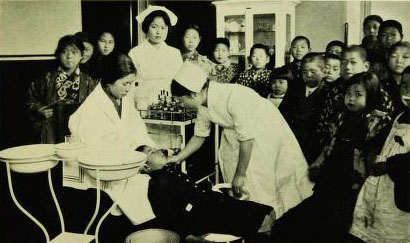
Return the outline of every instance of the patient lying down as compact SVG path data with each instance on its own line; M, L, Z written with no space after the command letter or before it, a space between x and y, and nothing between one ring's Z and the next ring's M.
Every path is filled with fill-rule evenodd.
M239 236L250 236L256 233L269 233L274 222L269 218L274 218L275 212L272 207L251 201L242 201L221 193L212 191L211 188L197 185L185 174L178 170L176 164L167 164L166 159L166 155L163 150L156 150L144 148L144 152L148 153L147 166L144 171L151 176L148 192L148 197L154 212L158 220L171 229L183 236L188 236L187 239L198 238L192 235L202 235L208 233L216 233L231 234Z

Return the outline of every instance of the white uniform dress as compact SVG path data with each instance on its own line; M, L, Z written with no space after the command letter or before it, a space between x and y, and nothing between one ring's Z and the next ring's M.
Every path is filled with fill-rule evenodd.
M113 103L105 92L99 83L94 90L87 98L74 114L69 118L69 127L72 135L80 138L82 142L87 143L87 150L94 151L113 151L118 150L122 151L126 150L133 151L138 147L142 145L147 145L155 147L155 145L148 135L145 125L134 106L133 96L129 93L126 97L122 98L122 102L121 119ZM148 175L137 174L127 180L113 181L102 184L103 190L108 193L113 200L117 202L123 213L129 218L132 223L137 224L142 223L151 219L155 218L147 196L149 177ZM85 189L95 187L95 180L86 173L76 163L66 163L63 168L63 180L64 186L68 186L80 189Z
M254 139L253 148L246 175L244 190L249 196L249 200L274 207L278 218L312 194L313 185L308 178L308 166L296 139L281 114L271 102L261 97L251 89L237 84L222 84L210 81L208 92L208 107L201 106L198 112L198 117L195 127L195 135L202 137L209 136L211 121L227 129L231 129L237 133L237 142L233 143L221 138L221 144L219 153L222 172L225 182L232 182L238 162L239 154L239 141Z
M170 95L170 86L172 79L183 63L182 57L179 50L173 47L169 46L164 42L160 44L158 49L147 41L142 43L142 44L131 49L128 55L130 56L137 70L137 78L138 86L135 90L135 97L138 109L145 110L148 106L157 101L157 100L161 90L166 90Z

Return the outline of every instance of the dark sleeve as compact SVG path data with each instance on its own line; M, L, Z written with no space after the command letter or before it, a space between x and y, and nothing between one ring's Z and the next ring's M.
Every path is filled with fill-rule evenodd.
M295 96L293 91L289 92L291 93L287 93L283 99L283 100L280 105L279 110L289 125L290 121L291 123L293 113L294 113L295 103L294 101L296 97Z
M26 103L27 112L30 119L36 129L39 129L40 125L43 120L43 118L37 110L47 104L48 89L47 84L48 74L45 74L44 76L37 78L31 82L26 95L27 98Z
M410 152L403 154L398 154L388 158L387 157L386 164L387 173L394 183L394 193L396 206L401 210L406 212L410 212Z

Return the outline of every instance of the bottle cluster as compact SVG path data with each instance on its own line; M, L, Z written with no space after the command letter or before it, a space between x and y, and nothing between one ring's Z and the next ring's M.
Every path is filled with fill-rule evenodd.
M188 111L181 101L175 97L169 95L169 91L161 90L157 101L148 107L148 117L145 118L154 119L164 120L179 121L184 121L189 120L195 118L196 114L194 111Z

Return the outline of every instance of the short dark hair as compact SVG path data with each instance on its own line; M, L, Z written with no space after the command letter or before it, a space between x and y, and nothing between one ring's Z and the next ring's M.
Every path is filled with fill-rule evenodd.
M387 20L383 22L382 22L379 27L378 32L378 36L381 36L381 33L385 28L392 27L398 30L398 31L403 38L402 26L403 25L399 22L395 20Z
M230 42L229 39L220 37L221 38L217 38L214 42L213 49L215 49L216 45L221 44L223 44L227 46L229 50L230 46Z
M406 41L400 41L402 42L398 42L394 44L389 48L388 52L388 56L389 56L395 51L399 48L402 47L409 49L410 52L410 43Z
M357 52L363 61L368 61L367 57L367 53L365 49L362 47L358 45L352 45L348 47L347 47L344 53L344 54L352 52Z
M269 55L270 57L269 51L269 47L266 45L258 43L257 43L253 45L250 50L250 55L251 57L255 49L263 49L268 57Z
M349 79L346 82L346 89L351 86L355 84L362 84L366 91L366 109L367 111L371 111L377 108L382 104L381 99L382 95L381 94L381 90L379 81L376 75L371 73L372 72L362 72L354 75Z
M296 36L291 42L291 48L297 41L301 40L305 40L307 42L308 46L308 48L312 47L310 45L310 40L305 36Z
M369 15L364 19L363 24L363 28L368 22L373 21L379 22L379 24L383 23L383 19L378 15Z
M333 59L341 61L341 57L338 55L331 53L325 53L324 57L325 61L328 59Z
M327 44L326 49L326 53L330 47L333 46L337 46L341 47L343 53L346 48L346 44L343 42L338 40L334 40L332 41L331 41Z
M309 52L311 53L307 53L302 59L301 64L302 66L306 64L306 63L315 62L316 62L318 66L322 71L325 67L325 62L324 55L323 53L315 52Z
M113 53L101 59L101 69L100 74L101 82L102 86L107 86L105 85L116 83L114 82L130 74L136 74L136 69L131 58L125 54L119 53Z
M199 26L200 25L194 24L190 23L192 24L187 24L185 27L184 25L183 32L181 33L185 34L185 33L188 29L192 29L198 32L199 36L202 36L202 32Z
M279 79L283 79L289 81L287 82L291 82L293 79L293 75L290 69L279 69L272 72L271 77L271 83L275 80Z
M146 16L142 23L142 29L144 33L147 33L150 25L156 17L160 17L163 18L164 21L167 26L170 27L171 25L170 19L168 15L165 11L160 10L156 10L152 12L147 16Z
M60 54L69 46L76 46L80 51L82 55L83 53L85 48L83 44L83 42L78 36L72 35L66 35L59 39L57 47L54 54L57 59L58 59Z
M87 42L93 45L95 44L95 40L94 36L90 33L86 32L79 32L75 33L75 36L79 37L83 42Z

